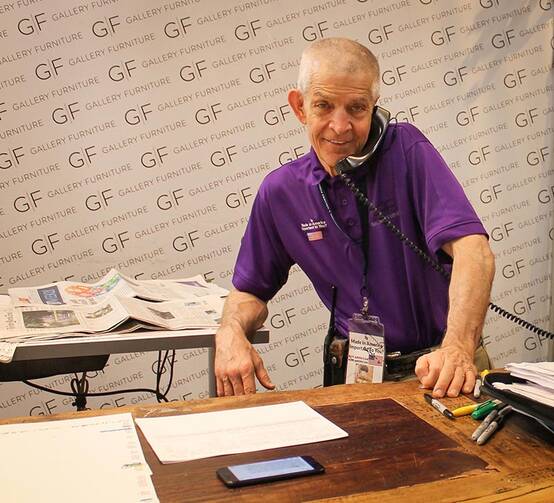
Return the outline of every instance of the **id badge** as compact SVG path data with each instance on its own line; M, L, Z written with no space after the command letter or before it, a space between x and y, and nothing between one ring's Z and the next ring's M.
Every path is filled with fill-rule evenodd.
M377 316L364 316L356 312L348 321L349 337L349 349L347 363L345 384L360 383L382 383L384 371L385 353L385 348L384 327Z

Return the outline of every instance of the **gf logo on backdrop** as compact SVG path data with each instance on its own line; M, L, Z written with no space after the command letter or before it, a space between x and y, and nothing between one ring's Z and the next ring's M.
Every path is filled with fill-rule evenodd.
M103 251L109 254L124 250L128 241L130 241L129 234L128 230L122 232L116 233L103 239L101 245Z
M141 155L140 160L141 164L146 168L154 168L160 166L164 164L164 158L169 155L167 151L169 149L165 144L164 146L154 147L150 150L145 152Z
M69 122L73 122L81 110L78 108L79 102L74 102L68 103L60 107L56 107L51 113L51 117L54 123L61 125L67 124Z
M182 188L172 190L168 193L164 193L157 197L156 202L156 206L162 210L165 211L169 210L180 205L180 200L185 197L181 194L183 190Z
M92 24L91 28L93 35L99 38L103 38L107 36L111 36L115 35L117 26L120 26L119 18L118 14L113 16L107 17L96 21Z
M233 145L228 145L212 152L210 156L210 160L211 164L215 167L220 167L224 166L233 162L233 158L237 153L235 144L231 144Z
M109 201L115 197L111 195L112 189L106 189L95 193L93 193L85 197L85 206L88 210L93 211L97 211L103 209L107 209L109 205Z
M151 103L148 102L129 109L125 111L124 115L124 119L126 123L132 126L140 125L148 121L148 115L152 113L151 107Z
M192 27L189 16L180 18L170 21L164 25L164 33L166 37L171 38L175 38L188 35L187 28Z
M35 34L39 34L42 30L42 25L44 25L47 21L43 19L46 14L44 13L38 13L25 18L20 19L17 24L17 30L23 35L27 36Z
M203 72L207 70L207 66L205 66L206 61L204 58L199 60L195 61L191 64L189 64L182 66L179 72L180 77L183 81L187 82L191 82L195 80L200 80L203 76Z
M0 169L6 170L21 165L20 160L26 155L22 152L23 148L22 146L17 146L19 147L12 148L7 151L0 152Z
M88 145L90 146L80 148L79 150L73 151L69 154L68 159L69 165L75 168L81 168L85 166L92 166L92 158L97 155L95 151L95 145Z
M31 244L31 249L34 254L41 256L47 253L54 253L56 246L60 241L58 238L59 234L54 232L55 233L46 234L34 240Z
M38 207L38 201L43 199L40 195L40 190L35 190L16 197L13 202L13 206L15 210L21 213L24 213L28 211L35 211Z
M108 70L108 76L111 80L115 82L119 82L131 79L134 71L138 68L135 65L136 61L135 59L131 59L120 62L121 63L110 66Z
M53 78L58 78L60 75L60 71L64 66L61 58L53 58L55 59L50 59L43 63L36 65L34 70L35 76L39 79L44 81Z
M260 19L256 19L252 20L246 21L246 24L241 24L237 25L234 29L234 37L241 41L246 41L257 36L256 32L263 28L259 26L260 22Z

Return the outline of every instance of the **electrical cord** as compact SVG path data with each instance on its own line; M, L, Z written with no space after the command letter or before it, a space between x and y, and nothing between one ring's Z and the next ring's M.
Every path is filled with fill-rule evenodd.
M161 375L168 359L170 351L166 350L162 359L162 351L158 351L158 360L156 372L156 389L144 388L136 388L110 391L108 392L89 392L89 382L86 377L86 373L84 371L80 379L75 373L70 383L72 392L67 392L51 389L28 380L22 380L22 382L33 388L43 391L63 396L70 396L76 398L72 405L80 411L86 409L86 398L90 397L107 396L120 394L145 392L154 394L159 403L169 401L167 395L171 388L174 374L175 350L171 350L170 365L170 372L168 382L165 391L161 393Z
M436 271L442 275L445 279L450 280L451 274L439 263L422 250L412 241L378 208L363 194L352 180L344 173L340 173L340 177L346 185L354 194L357 199L365 206L375 213L380 223L384 224L398 239L415 253L427 264ZM489 308L494 312L511 321L544 338L554 339L554 333L550 332L535 325L506 310L489 301Z
M170 368L170 372L166 389L164 393L160 392L161 377L165 368L165 365L168 360L170 351L166 349L162 360L162 351L158 351L158 360L156 376L156 396L159 403L162 400L167 402L167 395L171 387L174 371L175 354L175 350L171 350Z
M127 389L114 391L104 392L93 392L89 393L87 390L86 396L107 396L125 393L133 393L146 392L156 394L156 390L151 389L147 388L135 388L131 389ZM48 388L44 386L32 382L28 380L23 380L21 381L29 386L37 389L43 391L59 395L65 396L69 396L74 397L76 393L72 392L66 392Z

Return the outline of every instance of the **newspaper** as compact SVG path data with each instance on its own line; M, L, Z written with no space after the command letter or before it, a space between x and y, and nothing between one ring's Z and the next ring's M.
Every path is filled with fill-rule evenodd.
M111 269L101 280L93 284L65 281L33 287L8 288L8 293L14 306L45 305L97 305L103 302L108 295L116 295L120 297L137 297L148 300L161 301L180 299L194 299L208 295L227 296L228 290L211 283L206 282L201 275L183 279L171 280L134 280L123 275L115 269Z
M229 291L217 285L205 281L201 274L190 278L171 280L133 280L125 277L126 282L130 285L134 292L136 297L148 300L159 301L181 299L193 299L210 295L223 297L228 295Z
M130 318L144 322L137 324L137 328L146 328L176 330L218 327L224 302L219 296L209 295L191 300L184 299L159 302L150 302L132 298L107 295L95 305L36 305L22 306L0 305L0 340L5 341L23 340L27 338L35 339L39 336L48 334L49 338L70 334L102 333L112 331Z
M93 305L101 303L108 294L123 296L135 296L135 292L121 274L112 268L100 281L92 284L67 281L63 281L34 287L21 287L8 289L8 293L14 306L24 306L41 304L46 305Z

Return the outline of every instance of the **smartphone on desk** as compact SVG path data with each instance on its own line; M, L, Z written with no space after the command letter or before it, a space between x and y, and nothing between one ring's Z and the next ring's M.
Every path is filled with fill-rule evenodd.
M292 457L282 458L246 464L234 465L219 469L215 472L227 487L237 487L292 478L321 473L325 471L323 466L310 456L296 456Z

